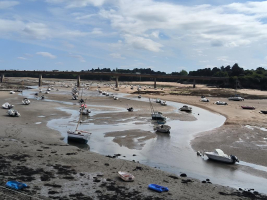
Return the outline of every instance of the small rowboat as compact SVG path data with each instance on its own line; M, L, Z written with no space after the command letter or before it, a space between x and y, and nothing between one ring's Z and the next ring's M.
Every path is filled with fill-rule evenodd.
M242 106L240 107L244 109L255 110L255 107L251 106Z
M266 114L267 114L267 111L265 111L261 110L261 113Z
M154 184L150 184L148 187L150 189L161 193L162 192L166 192L170 190L166 187Z
M134 181L135 177L131 174L127 172L123 171L118 171L118 173L121 179L128 182Z

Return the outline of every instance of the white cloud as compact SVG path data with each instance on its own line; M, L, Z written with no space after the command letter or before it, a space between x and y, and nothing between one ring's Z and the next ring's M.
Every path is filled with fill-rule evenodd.
M56 57L57 56L50 54L52 53L46 52L38 52L35 54L40 55L44 57L47 57L51 59L55 59Z
M46 2L55 4L59 4L64 3L66 6L66 8L70 8L85 7L91 5L96 6L98 7L103 5L107 0L46 0Z
M21 57L17 57L17 59L23 60L27 60L27 58Z
M84 58L80 55L74 55L70 54L69 57L72 57L77 59L81 62L86 62Z
M159 43L152 41L154 40L144 38L142 37L135 36L127 34L125 35L124 35L126 43L133 47L137 49L143 49L155 52L159 52L161 47L164 46Z
M92 34L96 35L100 35L103 34L103 33L100 28L94 28L91 33Z
M4 9L12 7L21 4L17 1L0 1L0 9Z
M125 57L122 57L121 54L117 53L113 53L109 55L112 57L118 59L125 59Z

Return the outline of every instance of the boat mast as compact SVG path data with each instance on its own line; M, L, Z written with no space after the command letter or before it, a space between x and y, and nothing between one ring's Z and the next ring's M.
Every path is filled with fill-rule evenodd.
M79 120L78 121L75 131L77 131L79 124L81 120L81 117L82 113L80 112Z
M151 111L152 114L155 112L152 104L150 98L149 99Z

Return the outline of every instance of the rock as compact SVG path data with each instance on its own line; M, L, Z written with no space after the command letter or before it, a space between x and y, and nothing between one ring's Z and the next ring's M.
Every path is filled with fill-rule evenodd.
M211 179L206 179L207 182L211 181L209 180Z
M133 154L133 156L136 156L136 154Z
M206 181L202 181L202 183L206 183Z
M105 163L105 166L109 166L109 163Z
M239 188L239 191L243 191L243 189L241 188Z
M184 173L180 174L181 177L186 177L188 176Z

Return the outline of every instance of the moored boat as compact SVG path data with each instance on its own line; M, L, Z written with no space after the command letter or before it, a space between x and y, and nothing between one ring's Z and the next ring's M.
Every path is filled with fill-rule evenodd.
M158 131L156 132L166 133L170 133L170 131L171 127L167 125L159 125L154 128L154 130Z
M7 113L9 116L16 117L20 117L20 114L17 110L11 109L7 111Z
M22 101L23 104L25 105L29 105L30 104L30 100L28 98L24 98Z
M266 114L267 114L267 111L265 111L261 110L261 113Z
M184 105L179 109L180 111L191 112L192 111L192 107L186 106L188 105Z
M130 112L133 112L133 107L130 107L126 109Z
M251 106L242 106L240 107L244 109L255 110L255 107Z
M156 101L156 103L161 103L161 100L157 98Z
M225 102L221 101L216 101L215 104L218 105L229 105Z
M14 105L12 105L7 102L3 104L2 107L2 108L6 109L10 109L14 107Z
M237 101L244 101L244 98L235 96L236 97L229 97L228 100Z
M88 132L84 131L74 130L76 131L69 131L71 130L67 131L68 136L68 140L69 140L80 143L87 143L89 139L90 134Z
M161 103L160 104L164 106L168 105L167 104L166 101L161 101Z
M236 156L230 155L230 156L226 154L220 149L215 149L215 151L213 152L204 152L204 153L209 159L222 162L227 163L235 164L233 163L238 162L239 162L239 161Z
M130 182L134 181L135 177L131 174L127 172L123 171L118 171L118 174L122 180L129 182Z

